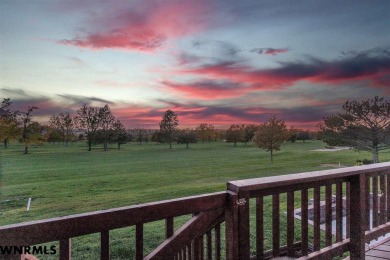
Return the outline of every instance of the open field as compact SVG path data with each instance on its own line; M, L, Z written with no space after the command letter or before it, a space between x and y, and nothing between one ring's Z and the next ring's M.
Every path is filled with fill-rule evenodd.
M8 149L1 148L0 197L0 225L8 224L111 208L224 190L227 181L241 179L293 173L333 168L339 165L350 166L355 165L357 159L371 159L371 153L346 150L331 152L318 152L310 150L325 148L321 141L311 141L304 143L284 144L281 151L275 153L274 164L270 163L269 153L256 147L252 144L233 146L224 142L191 144L189 150L183 145L175 145L171 151L167 145L150 143L140 145L135 143L124 145L121 150L112 149L104 153L100 146L88 153L85 143L76 143L68 146L45 144L41 146L31 147L29 155L22 155L22 147L12 143ZM94 258L98 252L98 237L92 235L74 239L75 259ZM131 228L116 230L112 241L113 259L120 259L133 253L133 249L124 249L133 241L128 232L133 232ZM152 236L159 228L159 223L153 223L145 227L145 237ZM151 250L162 238L163 234L151 240L150 244L146 246L145 251ZM380 153L380 161L390 161L390 151ZM26 205L28 197L32 198L31 209L26 213ZM186 220L185 217L176 221L178 225Z

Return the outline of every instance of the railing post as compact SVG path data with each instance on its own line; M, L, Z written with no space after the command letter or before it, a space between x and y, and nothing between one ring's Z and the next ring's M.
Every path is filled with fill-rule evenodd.
M238 233L239 245L239 259L242 260L249 260L250 258L250 230L249 207L249 197L248 195L243 193L239 193L238 196L238 201L236 202L238 206L238 229L239 235Z
M71 258L71 240L70 238L68 239L64 239L60 240L60 254L59 259L62 260L70 260Z
M367 207L365 198L366 188L365 174L361 174L356 176L352 176L350 179L350 223L354 225L350 230L350 260L365 260L365 245L366 215L365 213L366 205Z
M227 200L228 198L227 207L225 213L226 236L226 260L232 260L239 259L238 252L239 239L238 236L238 209L237 200L238 196L235 192L228 191Z

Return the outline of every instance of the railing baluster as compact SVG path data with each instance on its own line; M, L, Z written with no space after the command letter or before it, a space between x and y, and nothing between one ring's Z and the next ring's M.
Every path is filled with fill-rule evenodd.
M188 246L188 259L191 260L192 260L193 253L192 248L192 244L191 242Z
M205 259L204 258L204 236L202 235L199 240L199 247L198 249L200 253L199 254L201 260Z
M346 216L346 238L350 238L350 182L347 182L346 185L346 200L345 204Z
M386 184L387 188L386 200L387 208L387 216L386 220L389 221L390 221L390 171L387 175L386 173L387 186Z
M326 210L325 219L325 240L326 246L330 246L332 243L332 187L331 185L327 185L326 187L325 194L325 201L326 205L325 206Z
M301 210L302 208L301 215L301 237L302 235L301 242L302 240L301 247L302 255L307 255L308 253L308 189L303 189L301 192Z
M207 259L210 260L212 259L212 237L211 230L206 233L207 239Z
M370 222L371 224L370 217L370 210L372 202L371 200L370 193L370 177L367 175L365 179L365 195L366 205L365 212L366 218L365 216L366 226L366 230L370 230Z
M220 260L221 258L221 231L220 224L217 224L215 228L215 258L216 260Z
M373 194L372 201L373 199L372 206L372 218L373 218L372 222L373 222L372 226L373 228L378 226L378 176L376 175L372 177L372 184Z
M67 239L60 240L60 255L59 259L62 260L71 260L71 238Z
M264 216L263 207L264 201L263 197L257 197L256 200L256 245L257 259L263 259L264 249Z
M342 183L340 182L336 184L336 242L341 242L343 238L343 210L342 191Z
M279 256L280 252L280 201L279 194L275 194L277 195L272 195L272 219L273 227L272 225L273 241L273 248L272 253L274 257Z
M380 200L380 224L384 224L387 222L386 219L386 210L385 206L386 202L386 184L385 186L386 177L383 173L380 177L380 189L381 193Z
M174 232L174 224L173 217L172 217L165 219L165 237L168 238L172 236Z
M320 186L316 186L314 189L314 205L313 203L314 211L314 250L316 251L320 249L320 236L321 232L320 227L320 194L321 188Z
M287 193L287 247L288 253L287 251L287 256L294 256L294 250L293 246L294 240L294 193L293 191Z
M143 259L143 224L137 224L136 227L136 259L139 260Z
M109 230L105 230L101 232L101 259L104 260L108 260L110 258L109 247Z
M193 243L193 249L192 247L193 255L193 259L195 260L199 260L200 258L200 238L197 238Z

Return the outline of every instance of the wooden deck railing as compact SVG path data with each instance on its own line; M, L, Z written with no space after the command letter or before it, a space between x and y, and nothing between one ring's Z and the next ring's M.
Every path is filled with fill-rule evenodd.
M0 227L0 245L17 246L33 245L56 241L60 241L60 259L71 259L71 238L92 233L100 233L101 239L101 259L109 259L109 252L110 230L132 226L136 226L135 239L135 259L199 259L199 254L215 255L218 260L221 256L221 229L220 224L224 221L227 198L227 192L216 193L145 204L134 206L99 211L88 213L11 225ZM161 220L165 220L165 228L166 240L157 248L147 256L144 256L143 224ZM194 215L191 219L175 232L174 227L174 218L189 214ZM211 232L214 232L214 243L211 243ZM203 247L204 236L207 240L207 246Z
M60 241L60 259L71 259L71 239L78 236L100 232L101 242L101 259L110 259L110 230L124 227L135 226L135 259L219 259L224 258L232 260L241 259L265 259L285 255L301 259L330 259L350 251L350 259L364 259L365 243L377 238L390 232L390 163L379 164L271 177L228 182L227 191L216 193L113 209L44 220L4 226L0 227L0 245L34 245L47 242ZM165 241L147 255L144 255L144 224L165 219ZM174 218L184 215L193 215L180 229L174 230Z
M330 259L349 251L352 259L364 259L365 249L365 243L390 232L390 162L367 166L361 166L314 172L229 182L228 190L235 193L240 204L237 213L238 234L235 235L234 248L241 259L262 259L266 258L264 242L264 228L267 223L271 223L272 235L272 249L271 253L274 258L283 254L301 259ZM284 216L281 211L281 197L286 201L286 229L281 228L281 220ZM294 220L294 212L296 201L301 209L299 223ZM310 211L313 227L309 229L309 201L312 197L313 204ZM250 228L250 215L255 215L255 228ZM321 232L321 215L324 215L325 232ZM265 219L264 210L273 212L270 219ZM268 196L271 206L267 210L264 203ZM281 237L286 237L286 245L281 247ZM332 234L332 221L335 222L335 235ZM254 255L252 256L251 243L255 243ZM343 224L343 203L345 210L345 220ZM288 252L282 252L281 248L286 248ZM321 197L325 199L325 203L321 203ZM297 224L301 227L296 233ZM256 240L251 241L251 234ZM285 230L285 234L281 234L281 230ZM252 204L251 200L256 200Z

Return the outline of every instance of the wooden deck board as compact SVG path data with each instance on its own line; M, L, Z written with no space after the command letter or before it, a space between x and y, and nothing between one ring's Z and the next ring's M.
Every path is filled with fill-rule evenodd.
M368 250L366 252L366 259L371 260L382 260L386 259L390 260L390 241L388 240L385 241L381 243L379 243Z

